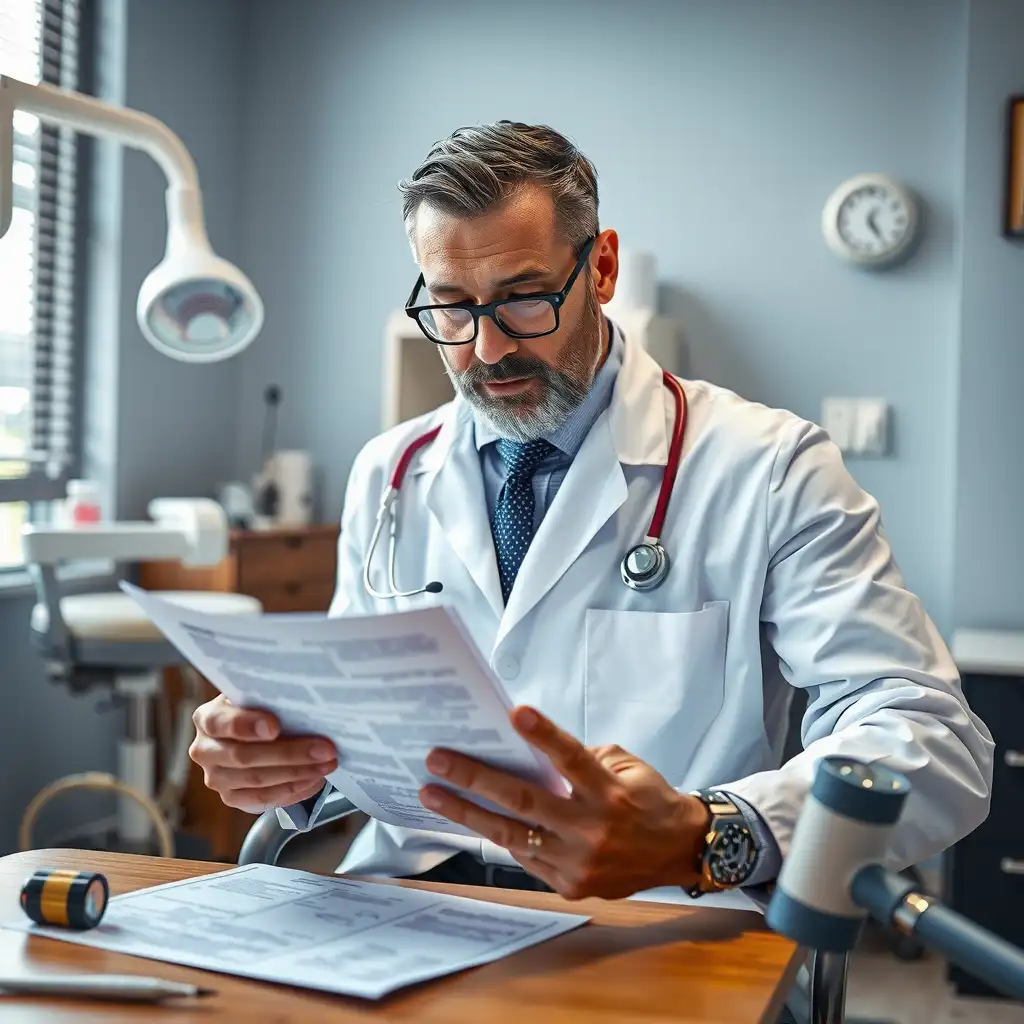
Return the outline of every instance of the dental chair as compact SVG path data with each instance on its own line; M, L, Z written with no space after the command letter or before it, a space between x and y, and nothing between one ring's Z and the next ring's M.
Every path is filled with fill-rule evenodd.
M776 1024L859 1024L854 1021L846 1022L845 1011L848 954L811 950L800 972L795 988ZM256 864L275 865L287 844L298 835L306 833L282 827L275 809L271 808L263 813L251 827L242 845L238 860L239 865ZM316 820L310 829L316 829L340 820L358 811L354 804L339 792L333 791L326 799Z
M22 530L23 553L38 595L30 622L32 645L41 655L48 678L79 694L99 685L109 686L126 709L126 731L118 746L118 776L93 771L66 777L46 787L31 801L22 820L19 841L22 849L32 848L31 830L42 806L57 793L72 789L106 789L118 792L117 848L132 852L150 852L154 829L161 856L174 856L173 829L177 824L189 767L188 748L194 735L192 712L203 701L202 681L129 595L117 590L65 593L60 569L72 563L98 561L119 565L148 560L177 560L191 566L214 565L227 554L228 523L221 505L206 499L157 499L148 506L151 522L117 522L65 528L31 524ZM158 788L156 780L154 722L163 721L154 712L161 707L163 669L181 665L185 692L179 706L175 728L165 727L164 778ZM239 615L259 614L263 609L257 599L240 594L204 592L163 592L162 598L208 613Z

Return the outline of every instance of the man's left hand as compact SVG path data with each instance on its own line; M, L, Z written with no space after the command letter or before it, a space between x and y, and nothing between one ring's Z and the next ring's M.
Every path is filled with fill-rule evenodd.
M437 784L426 785L419 793L423 805L508 850L523 867L569 900L587 897L621 898L658 885L692 886L697 880L697 866L708 822L707 809L696 797L677 792L655 769L617 746L588 748L532 708L520 707L511 713L511 722L521 736L549 758L558 772L573 786L571 796L563 796L450 750L433 750L426 762L431 773L510 812L515 818L493 813Z

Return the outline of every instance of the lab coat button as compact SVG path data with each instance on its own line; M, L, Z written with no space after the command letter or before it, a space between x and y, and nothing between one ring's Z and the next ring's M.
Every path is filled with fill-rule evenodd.
M519 675L521 666L519 661L514 655L508 654L500 658L497 665L498 672L501 678L508 680L514 679Z

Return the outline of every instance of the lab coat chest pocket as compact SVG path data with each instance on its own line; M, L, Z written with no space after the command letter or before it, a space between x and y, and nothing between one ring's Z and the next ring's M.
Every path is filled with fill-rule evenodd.
M589 745L617 744L652 765L674 785L681 785L703 736L718 715L723 705L729 602L707 602L701 610L692 612L642 612L587 609L586 616L585 697L585 742Z

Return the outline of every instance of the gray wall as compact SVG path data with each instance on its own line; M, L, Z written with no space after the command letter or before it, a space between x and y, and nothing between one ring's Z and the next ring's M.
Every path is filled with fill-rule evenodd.
M117 200L122 158L110 147L98 153L97 198L89 247L95 275L86 351L90 401L87 425L87 462L96 472L114 472L108 481L121 517L144 515L147 500L159 494L207 494L234 470L238 362L199 369L174 363L157 354L142 338L134 321L134 303L142 279L161 257L165 232L162 177L150 158L129 152L123 162L123 192ZM242 91L243 87L244 7L242 0L131 0L126 11L122 0L105 0L102 43L106 63L102 95L160 116L179 132L197 160L208 205L208 228L214 247L230 259L239 259ZM77 698L44 680L37 655L29 648L30 597L0 594L0 682L6 695L5 712L0 721L0 855L16 848L17 822L32 795L55 778L75 771L115 769L121 713L96 714L99 693ZM71 797L41 821L37 839L43 842L72 804L80 812L89 805ZM112 801L100 813L111 813Z
M959 290L955 232L962 192L964 5L960 0L732 0L728 5L696 0L520 1L513 19L502 6L462 0L352 4L307 0L301 4L258 3L254 8L246 131L243 250L268 311L266 330L242 361L239 454L246 468L257 461L261 390L270 380L283 384L282 442L311 449L327 473L324 512L337 516L351 459L378 424L381 335L386 313L404 300L416 272L401 226L396 182L416 165L432 141L461 124L504 117L549 122L572 136L594 160L600 173L603 225L617 227L624 243L657 251L667 310L683 318L693 355L689 372L816 419L824 394L883 396L896 408L897 458L852 466L862 483L879 498L901 566L943 629L951 620L955 424L947 410L955 385ZM929 216L924 244L906 266L883 275L859 273L829 256L819 231L820 209L831 189L850 174L877 169L900 176L923 197Z
M202 367L169 360L144 341L135 321L135 299L145 276L162 258L166 232L163 199L165 180L152 159L132 151L126 155L124 171L123 284L120 330L119 438L117 505L120 516L142 516L149 498L159 495L212 495L217 484L231 477L235 463L236 395L241 366L234 360ZM174 128L190 150L198 166L205 200L207 229L214 249L227 259L240 263L241 206L238 184L243 172L242 120L244 95L245 3L241 0L132 0L128 5L127 104L155 115Z
M957 625L1017 629L1024 627L1024 544L1021 539L1024 501L1024 406L1019 398L1024 381L1024 312L1020 299L1024 282L1024 244L1000 238L1005 150L1005 108L1007 96L1024 91L1024 4L992 0L973 0L971 5L966 128L965 192L962 220L962 311L959 359L959 406L955 588L955 610Z

